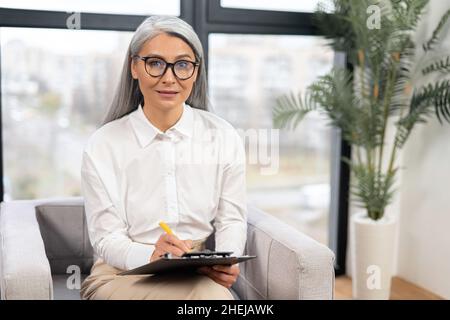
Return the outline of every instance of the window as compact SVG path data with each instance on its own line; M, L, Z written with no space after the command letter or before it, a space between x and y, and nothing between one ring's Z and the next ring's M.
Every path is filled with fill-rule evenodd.
M79 184L81 160L81 152L88 137L95 129L102 119L111 101L111 94L114 90L132 33L125 32L13 28L0 28L1 44L2 114L4 176L4 200L19 199L29 199L59 196L80 196Z
M221 0L220 4L223 7L244 9L265 10L279 11L302 12L313 12L320 0L304 0L300 1L284 0L279 0L275 1L271 0L260 0L256 1L252 0Z
M118 0L108 1L76 0L78 1L64 0L42 0L38 1L32 0L0 0L0 7L8 8L42 10L49 10L69 12L109 13L112 14L127 14L146 15L155 14L180 15L180 0L136 0L120 1Z
M291 91L303 90L320 75L330 70L333 64L334 52L325 45L325 41L319 37L305 36L274 35L210 34L209 39L209 82L211 98L215 112L229 121L238 129L273 128L271 111L277 97ZM251 203L279 218L323 243L327 244L330 189L330 163L331 131L325 119L316 113L309 114L296 130L281 129L279 139L279 171L275 174L262 174L260 165L248 164L247 171L248 196Z

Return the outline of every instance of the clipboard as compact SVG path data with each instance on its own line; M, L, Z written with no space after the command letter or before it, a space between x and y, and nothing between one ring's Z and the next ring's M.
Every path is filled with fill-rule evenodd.
M136 268L119 273L116 275L142 275L149 274L147 275L175 272L185 272L190 271L194 272L198 268L203 266L224 265L231 265L256 258L257 257L248 255L236 257L237 256L231 256L232 252L198 251L200 252L194 252L186 253L180 257L171 256L170 254L165 254L162 258Z

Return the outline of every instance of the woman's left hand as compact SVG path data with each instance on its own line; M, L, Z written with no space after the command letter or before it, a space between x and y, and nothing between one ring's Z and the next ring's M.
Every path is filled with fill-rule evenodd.
M229 288L235 283L240 272L238 264L235 264L230 266L222 265L216 265L211 267L207 266L199 268L198 271L201 274L203 274L209 277L216 282L228 288Z

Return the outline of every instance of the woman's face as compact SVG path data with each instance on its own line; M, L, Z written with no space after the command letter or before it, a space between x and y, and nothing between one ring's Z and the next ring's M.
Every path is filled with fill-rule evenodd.
M138 80L140 89L144 97L145 104L166 111L169 109L181 106L188 98L197 79L198 67L196 67L192 76L186 80L181 80L177 78L170 67L167 68L165 73L159 77L152 77L146 71L145 66L145 62L140 59L132 59L131 66L132 77ZM193 51L189 45L181 39L164 33L163 33L145 42L138 55L144 57L155 55L170 63L174 63L180 60L185 60L195 62L195 56ZM160 91L169 91L176 92L176 94L164 94Z

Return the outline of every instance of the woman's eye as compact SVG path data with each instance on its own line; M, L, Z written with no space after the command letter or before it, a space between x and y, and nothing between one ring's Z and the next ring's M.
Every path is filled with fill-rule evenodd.
M181 68L186 68L188 67L188 63L183 61L181 61L177 63L177 66Z
M150 62L148 64L152 67L160 67L162 66L162 62L157 60L152 60L154 61L148 61Z

